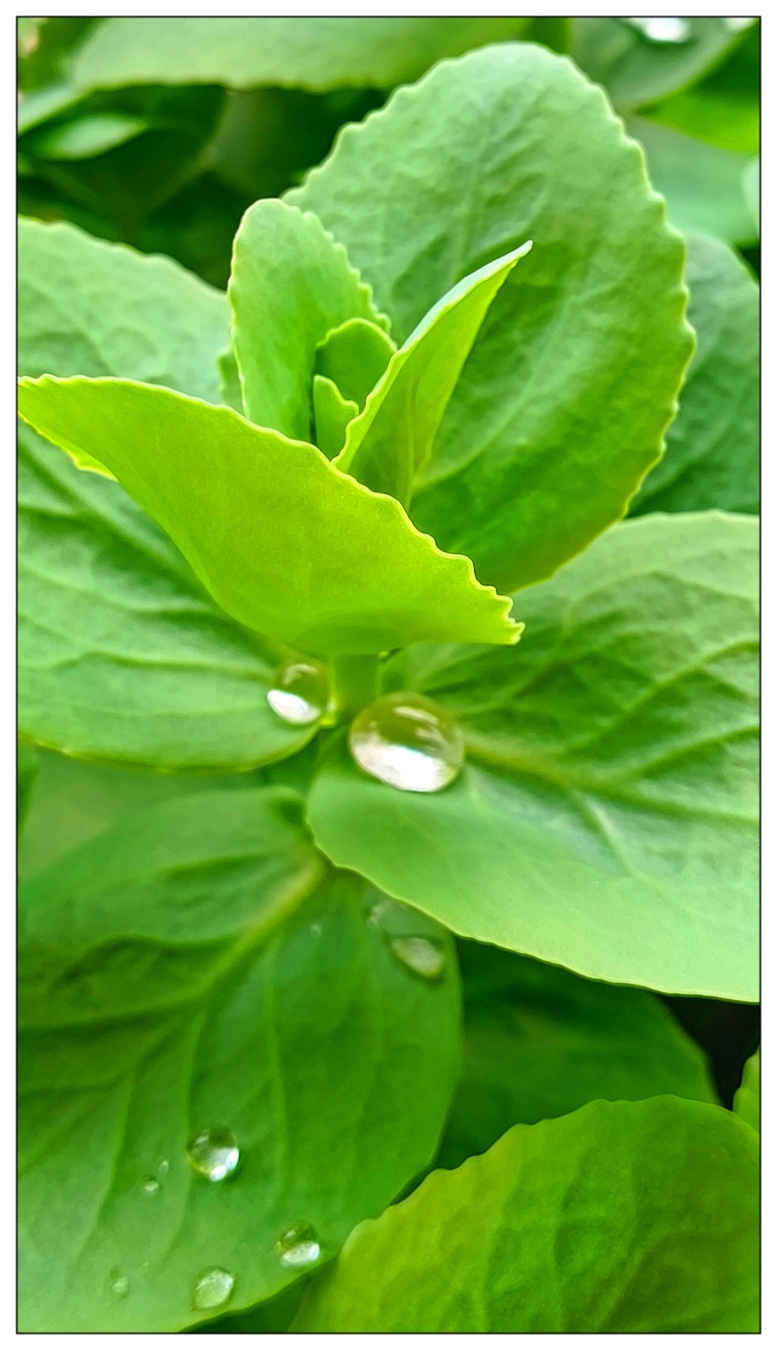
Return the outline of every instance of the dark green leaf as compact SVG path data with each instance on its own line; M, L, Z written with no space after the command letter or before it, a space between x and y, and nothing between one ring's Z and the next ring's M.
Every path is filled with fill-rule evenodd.
M735 1095L733 1108L736 1114L756 1131L760 1133L760 1047L747 1061L744 1067L741 1084Z

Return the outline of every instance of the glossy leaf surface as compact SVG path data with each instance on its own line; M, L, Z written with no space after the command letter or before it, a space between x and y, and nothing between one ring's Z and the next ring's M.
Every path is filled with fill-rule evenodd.
M567 61L531 44L503 44L438 66L415 87L397 90L383 110L342 131L331 155L287 200L317 213L373 288L376 302L391 317L393 337L400 344L435 302L468 273L531 239L535 244L492 304L448 408L409 509L412 519L444 548L469 554L481 579L511 590L547 576L621 515L646 470L656 461L693 340L683 321L682 242L664 224L663 209L646 182L642 155L627 141L601 93Z
M352 1233L335 1267L313 1280L291 1329L299 1332L502 1333L667 1333L754 1332L758 1330L758 1159L753 1133L720 1107L660 1096L637 1104L596 1102L558 1120L514 1127L483 1157L471 1159L455 1172L434 1172L408 1199Z
M758 999L757 674L758 521L716 512L689 516L648 516L619 525L551 580L520 596L526 634L515 652L421 647L387 667L391 687L418 689L458 718L469 758L460 777L443 791L427 794L399 791L365 775L336 741L312 790L307 813L319 846L336 863L359 871L388 892L432 914L456 932L554 962L593 978L746 1001Z
M566 1114L593 1100L636 1100L666 1094L707 1102L717 1101L705 1056L659 999L645 990L585 980L563 969L482 944L459 942L464 1000L464 1072L454 1096L436 1166L454 1168L471 1155L485 1152L508 1128Z
M469 559L442 554L428 537L418 534L396 500L376 495L332 467L316 448L253 425L232 410L131 381L45 379L19 383L19 410L39 431L74 453L99 454L129 493L170 534L218 604L242 624L308 652L379 652L433 636L506 643L516 642L521 630L506 616L512 603L477 582Z
M668 429L665 456L649 475L631 506L632 515L652 511L699 511L717 507L729 511L753 513L759 510L760 384L759 289L749 270L727 245L710 237L689 236L686 278L691 294L688 316L697 334L698 344L680 396L680 413Z
M760 1047L747 1061L744 1067L741 1084L735 1095L733 1107L735 1113L760 1134Z
M441 931L426 925L448 955L443 976L432 984L398 962L382 931L367 920L377 896L357 877L327 874L299 824L300 800L286 789L186 796L136 815L29 881L22 891L20 965L21 1329L29 1331L178 1331L204 1316L248 1308L305 1272L282 1259L275 1243L293 1225L312 1225L323 1257L333 1254L358 1219L377 1214L432 1156L458 1064L458 996L454 949ZM189 1135L217 1127L230 1129L241 1152L236 1172L212 1182L188 1165ZM207 1305L195 1302L197 1281L213 1267L232 1277L231 1297ZM406 916L415 934L424 920Z

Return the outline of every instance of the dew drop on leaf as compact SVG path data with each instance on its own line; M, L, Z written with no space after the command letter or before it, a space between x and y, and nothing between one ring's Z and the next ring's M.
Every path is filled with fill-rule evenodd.
M321 1246L314 1228L310 1224L302 1223L293 1226L282 1233L276 1244L276 1249L280 1255L281 1262L285 1267L302 1268L312 1265L320 1258Z
M325 667L315 661L300 661L287 662L275 675L267 697L268 703L277 716L290 725L309 725L319 720L327 709L329 690L328 674Z
M390 942L392 953L410 970L427 980L437 980L442 974L445 964L445 952L442 944L422 936L403 936L394 938Z
M414 693L394 693L379 698L360 713L350 727L349 746L355 762L369 774L390 785L406 791L435 792L447 786L460 772L464 758L464 742L456 723L447 712L422 695Z
M166 1176L169 1170L169 1161L163 1158L159 1163L157 1170L159 1176L163 1178Z
M213 1182L221 1181L232 1174L238 1165L240 1153L236 1137L230 1130L224 1127L216 1127L193 1134L187 1144L187 1155L192 1168L200 1175Z
M227 1302L232 1293L235 1282L233 1275L229 1272L223 1269L215 1267L204 1272L198 1279L194 1288L192 1303L195 1309L208 1309L218 1307Z
M130 1286L128 1278L119 1268L115 1267L110 1271L109 1280L109 1287L112 1294L119 1298L124 1298L128 1296Z
M161 1188L158 1179L154 1176L149 1174L142 1179L141 1184L141 1190L144 1195L151 1196L155 1196L159 1194Z

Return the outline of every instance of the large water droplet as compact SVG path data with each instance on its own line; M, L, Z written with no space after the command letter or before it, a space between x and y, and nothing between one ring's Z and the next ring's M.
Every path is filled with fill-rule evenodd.
M230 1298L234 1287L235 1281L230 1272L220 1268L211 1268L203 1273L196 1282L193 1293L193 1308L198 1309L208 1309L221 1306Z
M688 42L692 31L690 22L687 18L677 17L647 17L643 18L632 18L628 21L652 42L679 44Z
M155 1196L159 1194L161 1187L157 1178L149 1174L142 1179L141 1184L141 1189L142 1193L148 1196Z
M229 1129L222 1127L214 1127L191 1136L187 1144L187 1154L191 1165L196 1172L214 1182L223 1180L234 1172L239 1162L240 1152L236 1137Z
M130 1285L128 1278L119 1268L115 1267L110 1271L109 1280L109 1287L112 1294L119 1298L124 1298L128 1296Z
M390 943L392 951L401 962L415 973L428 980L436 980L441 976L445 965L445 950L440 942L421 936L403 936L393 938Z
M282 1264L288 1267L301 1268L314 1264L321 1256L321 1246L314 1228L310 1224L301 1223L291 1227L282 1233L276 1244L276 1249L280 1255Z
M271 708L283 721L293 725L306 726L318 721L327 709L329 684L326 668L317 662L300 660L288 663L277 672L266 698Z
M357 764L368 773L386 783L404 790L420 792L435 792L449 784L459 774L464 758L463 738L453 718L444 710L425 697L415 693L393 693L380 698L360 713L351 726L349 737L350 750Z

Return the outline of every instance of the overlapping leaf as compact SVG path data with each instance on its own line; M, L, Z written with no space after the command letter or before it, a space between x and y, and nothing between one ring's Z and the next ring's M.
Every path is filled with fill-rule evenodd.
M744 192L743 177L751 161L748 155L716 146L644 118L631 118L627 124L629 134L638 140L645 151L650 179L655 189L666 199L668 219L678 230L708 234L732 244L746 245L758 238L758 223L753 218Z
M342 741L334 742L310 795L309 818L319 846L339 865L354 868L397 897L416 905L460 933L564 965L593 978L748 1001L758 998L757 737L757 520L713 512L687 516L650 515L617 526L553 579L521 595L526 633L513 653L446 647L416 650L387 667L392 687L417 688L459 718L469 762L453 785L434 794L404 793L367 776L352 762Z
M227 1297L198 1311L194 1288L209 1269L225 1271L232 1281L228 1307L236 1312L276 1293L301 1273L275 1247L284 1231L303 1223L312 1226L324 1259L334 1253L356 1221L379 1212L432 1156L458 1065L458 985L452 944L435 926L409 913L402 922L436 942L446 958L439 979L426 981L398 960L382 928L367 921L378 897L359 878L327 873L299 825L300 800L286 789L188 796L138 814L35 877L22 889L20 963L21 1330L66 1332L175 1331L227 1310ZM216 1127L231 1129L241 1150L238 1170L220 1183L195 1174L186 1159L188 1135Z
M317 213L374 290L376 303L390 315L393 337L400 343L441 295L468 273L533 238L534 248L496 297L463 371L410 504L410 516L444 548L469 554L481 579L511 590L547 576L619 516L658 452L693 341L683 321L682 242L664 224L662 206L647 186L642 155L624 137L604 98L569 62L530 44L502 44L438 66L416 86L397 91L383 110L341 133L331 157L287 200Z
M558 1120L514 1127L483 1157L471 1159L455 1172L434 1172L408 1199L354 1230L334 1268L317 1276L307 1291L291 1331L314 1333L540 1333L544 1334L753 1333L759 1328L758 1261L758 1148L752 1132L723 1108L664 1096L635 1103L596 1102Z
M736 1114L755 1130L760 1133L760 1047L745 1063L740 1087L735 1094L733 1108Z

